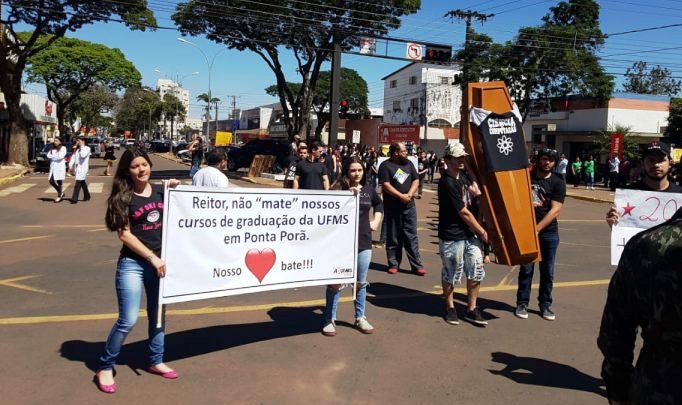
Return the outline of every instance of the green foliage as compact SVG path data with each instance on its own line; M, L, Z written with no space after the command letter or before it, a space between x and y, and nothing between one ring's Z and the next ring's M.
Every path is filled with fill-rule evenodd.
M639 143L634 138L631 127L617 124L609 129L603 129L597 132L593 141L593 153L596 155L608 155L610 151L612 134L623 134L623 157L628 160L636 160L640 159Z
M647 62L641 61L633 63L632 67L628 68L625 74L626 79L623 87L623 91L641 94L668 95L672 96L680 92L681 82L673 78L671 71L658 65L649 70Z
M368 87L366 82L356 70L348 68L341 68L341 78L339 86L341 100L346 99L349 103L349 114L351 118L362 118L370 115L368 104ZM317 114L318 122L315 132L317 139L325 125L329 122L330 116L328 109L330 104L331 75L331 71L321 71L313 92L312 110ZM272 85L265 89L266 93L272 96L277 96L277 85ZM302 83L288 83L288 86L293 89L300 89Z
M670 139L670 141L676 145L682 145L682 98L672 98L669 109L668 126L666 132L666 137Z
M150 91L146 91L140 88L129 88L125 93L115 110L115 122L116 126L119 131L132 130L137 134L141 134L143 129L149 128L149 121L151 121L152 127L160 120L164 109L163 104L158 95Z
M30 58L30 65L26 71L28 81L45 84L47 91L48 98L57 104L58 112L59 128L64 128L64 117L73 102L83 93L97 85L106 87L113 91L128 87L139 86L141 76L133 64L127 60L120 50L74 38L60 38L54 41L48 36L41 38L37 43L52 42L51 46Z
M21 110L21 83L26 65L29 59L34 57L51 46L53 42L65 36L66 32L78 30L86 25L119 17L119 21L134 29L144 30L156 26L156 21L152 12L148 9L146 0L111 1L107 0L12 0L3 4L3 11L0 15L0 24L6 29L0 42L0 90L5 96L5 100L9 111L11 132L8 150L0 150L0 158L4 161L16 162L26 164L28 160L27 124L24 119ZM21 30L31 26L32 31L20 39L17 30L20 26ZM48 36L49 40L40 40Z
M271 2L255 2L243 0L230 0L229 5L223 0L194 0L180 3L172 17L183 33L191 35L205 35L208 39L232 49L249 50L259 55L273 72L275 76L278 96L283 109L283 115L290 137L296 134L306 135L310 131L309 112L313 103L312 90L316 88L322 64L329 59L335 44L346 50L356 46L361 36L385 36L389 30L399 28L401 16L415 13L421 5L421 0L389 0L367 1L310 0L303 2L296 0L282 0ZM281 52L291 52L296 60L297 73L300 77L301 87L290 87L281 62Z
M492 80L504 80L522 111L527 115L534 100L544 100L547 104L550 98L574 94L594 98L603 102L610 98L614 85L612 76L608 75L602 67L596 54L604 42L604 37L599 27L599 5L593 0L568 0L550 8L550 12L542 18L543 24L536 27L522 27L514 39L503 44L494 44L484 36L478 36L483 53L479 56L474 53L461 55L468 60L473 60L473 65L479 69L474 71L478 78L485 76Z
M112 118L101 114L107 113L114 109L118 103L119 99L116 93L108 87L100 85L96 85L81 94L72 103L67 114L72 121L77 117L80 117L82 124L88 127L107 127L111 125Z

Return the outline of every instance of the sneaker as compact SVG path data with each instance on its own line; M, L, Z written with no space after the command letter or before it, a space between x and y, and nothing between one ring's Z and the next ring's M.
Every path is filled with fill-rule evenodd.
M394 267L390 267L389 269L388 267L387 273L390 274L394 274L398 273L398 268Z
M546 308L542 308L541 311L541 315L543 319L550 321L554 321L556 317L552 310L548 307Z
M446 323L453 325L459 325L459 320L456 309L454 308L447 308L445 318Z
M364 316L361 318L356 320L354 326L360 331L365 334L371 334L375 331L374 330L373 326L368 322Z
M522 319L526 319L528 318L527 305L525 304L518 304L514 313L517 317Z
M476 308L472 311L467 311L464 318L469 321L477 325L487 325L488 323L483 317L480 308Z
M325 336L332 337L336 335L335 322L333 321L329 321L323 328L321 333Z
M419 276L425 276L426 272L424 268L420 268L416 270L415 269L414 273Z

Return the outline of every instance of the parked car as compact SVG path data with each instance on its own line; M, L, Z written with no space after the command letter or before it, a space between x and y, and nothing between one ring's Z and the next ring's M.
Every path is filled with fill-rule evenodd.
M52 148L52 144L48 144L43 146L43 150L39 151L36 157L34 171L39 172L48 173L50 169L50 162L47 158L47 154ZM65 162L67 169L72 155L72 145L73 144L69 143L62 144L66 147L67 153L65 158Z
M124 145L127 148L135 146L136 140L132 138L129 138L125 140Z
M285 140L267 139L260 139L250 141L241 147L229 146L225 148L228 156L228 170L235 171L240 168L249 167L253 160L255 155L272 155L276 157L276 165L282 167L286 166L290 151L290 146L289 142Z
M91 151L91 157L102 157L104 153L104 144L101 138L95 137L86 137L84 139L85 145L90 147Z
M171 145L170 141L158 140L152 140L151 143L150 150L154 152L166 152L170 151L170 147Z

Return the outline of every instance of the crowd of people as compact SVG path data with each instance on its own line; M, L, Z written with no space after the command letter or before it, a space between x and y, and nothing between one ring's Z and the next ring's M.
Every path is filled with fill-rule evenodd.
M466 281L467 301L464 319L481 328L488 323L477 303L491 253L485 221L481 216L478 201L482 193L476 174L467 163L468 154L461 143L448 144L440 159L434 152L418 151L416 167L408 158L408 149L404 143L391 143L386 160L379 164L380 153L373 148L341 147L331 149L318 142L307 143L294 142L295 157L287 165L284 187L296 189L329 190L350 190L358 196L360 207L358 230L357 277L354 327L364 334L371 334L375 330L366 317L367 275L372 256L372 232L383 229L389 274L398 274L404 249L411 273L423 277L426 272L420 253L417 229L416 200L423 190L424 183L433 181L433 171L438 170L438 234L445 323L459 325L459 315L452 299L455 285ZM125 338L137 321L142 289L146 292L149 329L149 372L167 379L178 379L178 373L163 362L164 342L163 310L159 312L157 306L159 279L165 276L165 263L160 259L161 227L163 216L163 187L150 184L152 162L143 150L132 148L124 152L115 173L106 215L106 226L116 233L123 244L117 266L116 287L119 304L119 316L108 337L95 380L100 390L107 393L116 393L113 369ZM675 389L641 375L631 379L635 332L639 326L646 332L643 352L652 363L668 352L652 348L678 334L680 323L670 324L658 307L650 307L651 290L639 288L662 271L651 263L670 263L671 258L660 255L661 238L659 229L654 245L638 235L636 245L651 251L647 266L638 266L639 251L629 243L611 283L599 338L599 346L605 356L603 374L612 404L624 403L632 395L646 396L657 390L665 390L676 399ZM569 164L564 155L550 149L542 149L535 154L530 173L537 230L540 247L538 307L543 320L555 321L552 296L555 259L560 240L558 221L566 194L567 173L586 173L589 185L593 180L593 164ZM642 177L629 187L649 191L678 192L682 189L671 181L672 161L668 144L656 143L648 146L641 159ZM207 167L193 169L193 185L209 187L227 187L228 181L223 172L228 161L224 151L214 150L206 154ZM520 265L515 314L520 319L527 319L535 263ZM321 334L331 337L336 335L336 314L342 285L328 285ZM680 279L678 263L664 272L667 281ZM610 226L618 222L618 210L614 207L607 212L606 221ZM680 372L676 361L667 361L666 373ZM60 187L60 173L56 170L49 177L55 188ZM660 373L660 369L648 363L640 367L643 372ZM55 161L65 154L56 141L53 153ZM676 248L678 240L665 239L665 247ZM167 186L174 187L180 182L170 179ZM679 224L669 232L679 235ZM679 213L671 221L682 221Z

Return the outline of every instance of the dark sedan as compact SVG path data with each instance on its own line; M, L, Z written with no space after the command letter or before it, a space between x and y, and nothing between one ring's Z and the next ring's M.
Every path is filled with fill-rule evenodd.
M48 144L43 147L43 149L37 153L35 164L35 172L43 172L47 173L50 169L50 160L47 159L47 154L52 148L52 144ZM68 169L68 164L71 158L72 152L72 143L66 143L62 145L65 146L67 151L65 162Z

